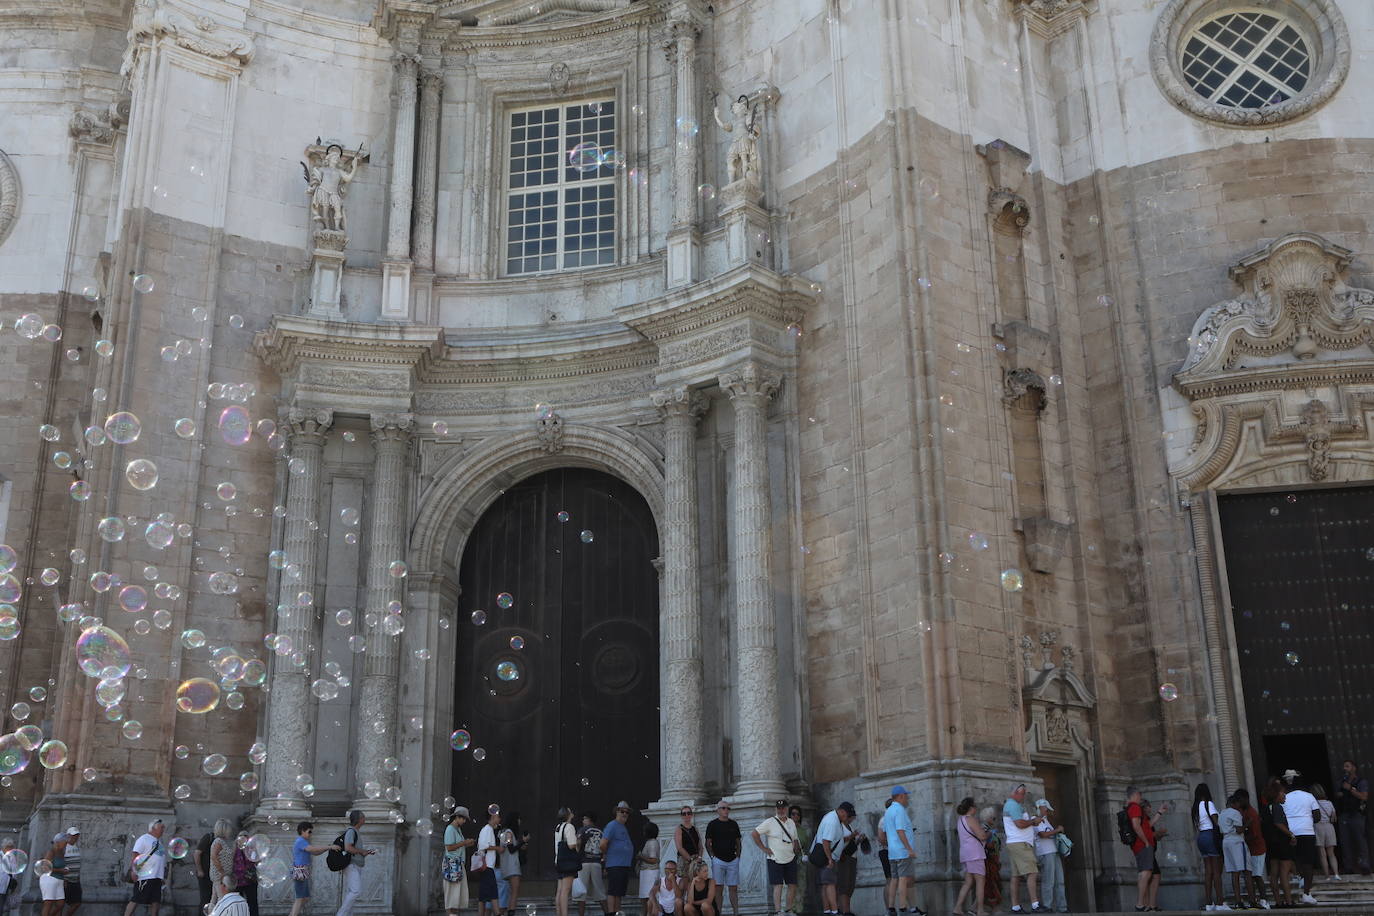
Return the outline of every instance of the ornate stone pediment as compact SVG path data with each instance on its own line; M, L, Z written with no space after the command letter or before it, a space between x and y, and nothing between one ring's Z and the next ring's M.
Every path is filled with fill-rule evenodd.
M469 26L493 27L554 22L579 19L615 11L629 7L631 0L449 0L441 5L439 15L444 18L456 19Z
M1352 260L1352 252L1311 233L1292 233L1239 261L1229 274L1244 290L1241 296L1212 305L1199 316L1190 335L1190 350L1173 384L1186 395L1246 387L1246 374L1262 375L1278 366L1336 356L1353 349L1370 347L1374 309L1374 291L1347 287L1339 279Z
M1182 491L1224 485L1285 486L1321 481L1359 479L1370 467L1369 415L1374 402L1374 291L1350 287L1342 279L1353 253L1314 234L1298 233L1285 236L1236 263L1229 273L1243 289L1241 295L1205 308L1194 325L1185 362L1164 394L1166 431L1176 441L1170 445L1171 472Z
M133 57L143 40L167 37L178 46L210 58L231 60L245 65L255 53L255 45L249 32L222 24L207 16L195 14L181 9L163 0L136 0L128 34L129 47L122 70L126 75L130 72Z

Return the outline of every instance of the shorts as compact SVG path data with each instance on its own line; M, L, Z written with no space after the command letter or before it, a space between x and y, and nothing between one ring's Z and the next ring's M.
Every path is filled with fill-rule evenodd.
M630 866L617 866L615 867L606 867L605 872L606 892L607 896L624 897L629 884Z
M914 878L915 873L914 864L914 860L910 857L890 859L891 877L899 879L902 878Z
M1005 844L1006 856L1010 861L1012 877L1034 874L1038 876L1038 863L1031 843L1016 842Z
M1301 865L1314 866L1317 860L1316 853L1316 839L1314 835L1300 835L1295 837L1294 850L1294 860Z
M885 880L890 880L892 877L888 849L879 849L878 856Z
M639 871L639 876L638 897L645 900L654 894L656 884L660 876L660 874L657 868L647 868Z
M309 899L311 895L311 883L309 879L293 881L293 899Z
M485 868L479 872L479 881L478 898L480 902L497 901L499 894L499 890L496 876L493 868Z
M1329 822L1325 821L1321 821L1314 825L1317 844L1320 847L1337 847L1338 841L1335 826Z
M132 902L139 904L151 904L160 902L163 883L163 879L159 878L137 880L134 885Z
M712 877L718 885L736 888L739 884L739 858L727 861L711 857L710 861Z
M1262 876L1266 875L1266 854L1263 853L1249 856L1250 868L1251 873L1255 875Z
M857 859L854 855L838 860L836 867L837 877L837 893L841 896L849 896L853 894L857 881Z
M767 879L770 886L797 885L798 860L794 859L784 864L780 864L772 859L766 860Z
M603 873L601 863L584 862L578 875L581 879L586 889L585 896L578 899L596 902L604 901L607 895L603 879Z
M443 887L444 909L449 910L460 910L465 908L469 905L470 897L470 891L466 874L461 880L453 882L443 881Z
M1143 872L1148 871L1153 872L1156 867L1156 851L1154 847L1146 845L1134 854L1137 872Z
M1225 873L1237 873L1249 871L1249 854L1242 837L1236 837L1235 841L1223 840L1223 849L1224 869Z
M83 895L82 888L79 882L74 882L64 881L65 902L74 905L80 905L83 901Z
M962 863L965 873L970 875L983 876L986 874L986 858L982 858L971 860L963 860Z
M1203 857L1218 857L1222 854L1215 828L1198 832L1196 840L1196 845L1199 852Z
M39 877L39 885L42 899L46 901L54 900L59 901L65 900L64 886L65 882L59 877L50 874Z
M818 883L823 886L835 885L837 882L837 868L828 867L821 867L818 871Z

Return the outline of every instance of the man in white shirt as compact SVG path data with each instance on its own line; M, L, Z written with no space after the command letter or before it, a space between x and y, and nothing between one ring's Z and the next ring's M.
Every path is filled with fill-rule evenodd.
M834 916L840 912L837 892L839 860L846 842L853 832L849 825L855 814L854 806L846 800L825 815L819 824L812 846L813 862L817 857L814 851L818 846L826 862L819 868L818 882L821 890L823 910L827 916Z
M500 822L500 809L493 804L489 809L489 820L479 833L476 849L478 855L483 857L486 866L479 871L479 884L477 916L483 916L489 906L492 916L500 916L499 889L495 874L499 845L497 837L497 827Z
M1302 903L1313 904L1317 902L1311 893L1316 854L1315 820L1320 817L1320 810L1314 795L1299 786L1300 774L1297 770L1289 769L1283 775L1284 782L1289 786L1283 806L1289 829L1295 838L1294 855L1298 870L1303 882L1303 892L1300 898Z
M352 916L353 907L362 894L362 870L365 864L365 858L375 853L376 849L360 847L359 829L366 823L366 816L361 810L353 809L348 812L349 826L344 833L344 852L352 857L343 872L344 894L336 916Z
M796 858L800 851L800 847L795 828L787 816L788 800L780 799L775 802L775 815L761 823L751 833L752 840L766 856L767 880L773 892L774 911L780 914L784 912L782 902L784 885L788 889L787 912L795 912L797 891L797 865Z
M133 894L124 911L124 916L131 916L139 905L148 905L150 916L157 916L160 906L161 893L167 866L167 851L161 840L165 827L161 819L155 819L148 824L148 832L138 838L133 847L129 867L135 878Z
M1034 852L1035 828L1042 820L1039 815L1027 812L1024 806L1027 791L1025 784L1019 784L1003 805L1003 822L1005 834L1005 853L1011 867L1010 896L1012 913L1040 912L1042 908L1038 893L1038 864ZM1027 883L1031 905L1024 910L1018 901L1022 877Z

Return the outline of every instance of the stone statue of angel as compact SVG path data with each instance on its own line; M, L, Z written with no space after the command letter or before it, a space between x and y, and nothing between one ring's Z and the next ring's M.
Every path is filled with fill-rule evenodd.
M734 136L727 154L728 177L732 183L741 180L755 185L759 184L759 174L757 108L746 95L741 95L730 104L731 119L727 122L722 116L719 105L719 94L713 110L715 121L722 130Z
M323 230L346 231L346 220L344 202L347 186L353 178L364 151L361 145L352 157L347 171L340 165L344 152L339 144L331 144L327 147L322 163L311 166L301 163L305 174L312 218Z

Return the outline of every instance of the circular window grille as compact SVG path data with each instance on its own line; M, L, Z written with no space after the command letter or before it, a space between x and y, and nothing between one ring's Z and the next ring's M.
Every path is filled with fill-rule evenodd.
M1299 95L1307 86L1311 75L1312 59L1309 44L1293 24L1271 14L1257 11L1245 11L1226 14L1207 21L1189 36L1183 48L1181 65L1184 77L1192 89L1208 102L1234 108L1257 109L1280 104Z
M1260 127L1295 119L1321 106L1338 91L1350 69L1351 46L1346 25L1334 0L1167 0L1150 38L1150 65L1160 89L1178 108L1203 119L1237 127Z

